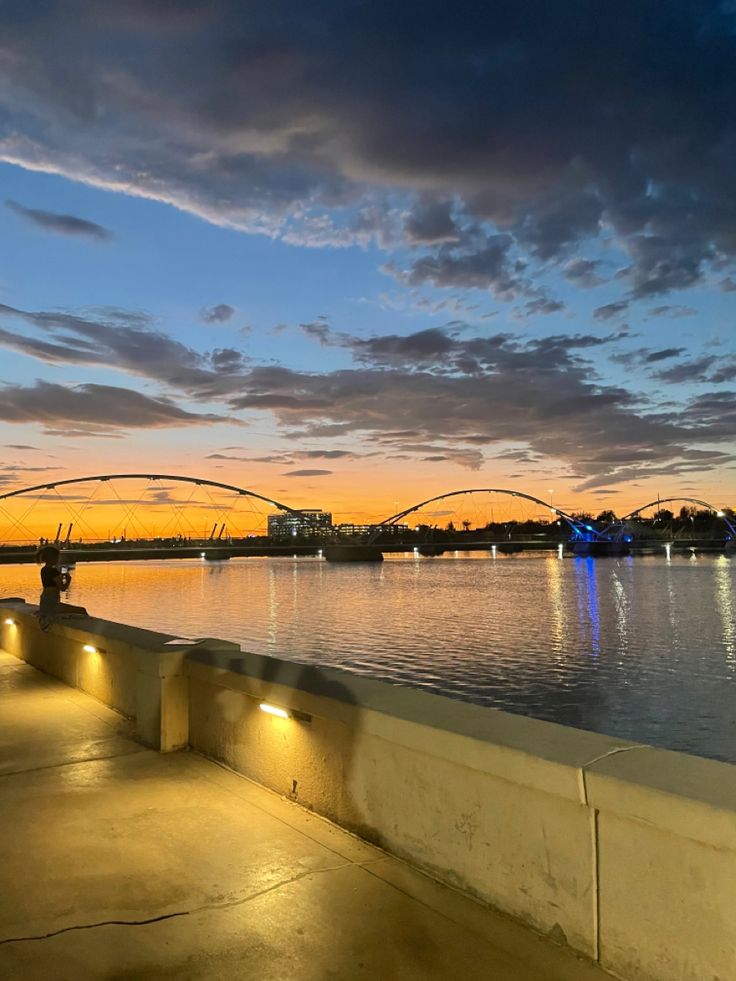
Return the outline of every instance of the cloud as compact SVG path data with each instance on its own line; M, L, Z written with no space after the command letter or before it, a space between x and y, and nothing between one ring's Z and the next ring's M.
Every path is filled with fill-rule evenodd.
M612 362L621 364L630 367L653 364L676 357L678 357L685 353L686 348L678 347L680 348L666 348L657 350L653 350L648 348L639 348L631 351L611 354L610 359Z
M425 197L418 202L408 215L404 227L406 238L411 245L434 245L457 242L460 238L460 231L452 214L453 206L451 200L439 200L429 197Z
M524 293L529 286L522 276L525 264L512 258L513 238L507 234L486 234L480 239L476 233L457 244L444 244L433 252L416 259L406 271L389 262L384 269L406 285L414 287L427 284L437 287L447 287L490 291L499 300L511 300Z
M18 321L39 331L40 337L30 336L0 326L0 345L52 364L102 365L150 379L202 401L209 400L238 390L240 372L246 360L242 352L232 348L216 349L210 353L201 353L153 327L150 318L143 314L109 308L96 318L60 311L29 311L0 304L0 321Z
M563 268L563 275L572 283L577 286L584 288L593 288L603 284L606 280L599 275L596 271L601 265L600 260L591 260L580 258L575 258L567 262Z
M154 398L104 386L52 387L32 396L21 385L0 389L0 418L42 421L50 431L108 437L129 426L191 425L232 419L232 412L268 411L292 444L345 437L361 442L361 457L373 451L426 462L439 455L468 470L481 468L488 452L511 444L541 459L564 463L581 482L613 483L619 474L634 466L639 478L669 465L679 469L697 460L702 470L721 465L728 455L705 459L694 454L703 442L733 442L728 406L716 400L706 421L703 403L657 405L631 389L602 382L594 360L629 337L625 328L603 333L561 333L539 338L505 332L475 335L463 321L408 334L388 333L363 338L332 328L324 317L301 327L322 346L339 348L353 359L353 367L321 373L294 370L280 365L250 363L233 348L202 354L154 329L149 321L108 311L107 318L45 311L31 312L0 305L0 318L20 325L28 334L0 327L0 344L60 364L106 365L157 382L177 397L220 403L228 414L208 415L184 411L173 398ZM348 459L341 448L333 446L267 456L275 463L289 466L300 460ZM733 377L731 360L717 358L690 371L690 378L718 385ZM682 353L679 348L643 349L613 356L647 368Z
M675 4L663 15L661 0L624 0L614 5L574 4L566 14L543 0L496 6L461 0L452 9L406 0L399 15L388 0L341 8L279 0L276 11L215 0L205 5L132 0L100 6L77 0L55 0L21 14L19 4L5 5L0 20L0 111L4 124L0 157L9 162L172 204L215 222L307 244L374 243L392 248L398 211L402 237L411 251L406 277L442 286L463 283L503 294L504 271L492 239L456 255L442 251L459 243L468 224L483 225L490 234L508 235L528 263L566 262L581 243L610 234L629 257L623 277L632 297L650 297L701 283L736 254L736 178L732 165L734 129L730 106L736 60L733 7L713 0ZM565 267L579 286L595 285L596 272Z
M598 321L606 321L622 315L627 311L629 304L627 301L616 301L601 306L595 309L593 313L594 319Z
M34 386L8 385L0 387L0 420L14 423L42 423L55 433L67 432L71 426L75 434L90 434L90 430L97 435L104 431L137 428L158 428L197 425L208 425L226 420L226 416L192 413L163 398L152 398L132 390L104 385L86 384L71 388L38 380Z
M697 310L691 307L683 305L662 305L652 308L648 312L651 317L665 317L671 319L678 319L697 315Z
M231 373L239 371L244 367L248 360L243 353L243 352L233 348L217 348L212 351L210 355L210 362L214 370L220 372Z
M669 368L654 372L652 377L670 384L679 384L688 382L720 384L736 380L736 358L718 358L712 354L682 362Z
M225 303L220 303L213 306L203 308L200 313L200 317L202 321L208 324L218 324L225 323L232 319L235 313L235 308Z
M73 215L56 213L38 209L28 208L12 200L6 200L6 206L24 219L46 230L66 235L92 238L102 241L108 241L114 237L112 232L100 225Z
M524 304L523 311L525 316L544 315L552 314L561 311L565 309L565 303L546 296L540 296L529 301Z
M331 475L334 471L319 469L304 469L302 470L296 470L284 473L280 476L289 477L311 477Z

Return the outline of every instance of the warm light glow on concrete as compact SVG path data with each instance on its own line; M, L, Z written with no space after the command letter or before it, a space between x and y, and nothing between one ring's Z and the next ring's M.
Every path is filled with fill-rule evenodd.
M264 702L263 702L258 706L261 710L269 714L285 719L289 719L290 717L289 713L283 709Z
M5 625L11 626L15 625L15 621L11 618L6 618L4 621Z
M104 653L104 650L89 644L85 644L83 647L83 651L90 654L99 654Z

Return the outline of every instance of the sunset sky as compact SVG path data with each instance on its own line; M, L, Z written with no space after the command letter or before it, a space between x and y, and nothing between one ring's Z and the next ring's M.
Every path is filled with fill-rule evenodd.
M464 487L516 487L567 507L626 511L657 496L693 496L731 507L736 501L736 6L733 2L639 0L511 3L321 2L6 0L0 10L0 491L86 474L148 470L228 481L292 505L331 509L339 519L384 516L425 497Z

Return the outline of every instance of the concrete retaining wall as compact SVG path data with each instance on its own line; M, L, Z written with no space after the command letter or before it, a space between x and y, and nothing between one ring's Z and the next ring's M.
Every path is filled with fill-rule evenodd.
M734 981L736 977L736 767L493 710L336 671L247 654L232 656L199 650L189 654L191 747L298 801L428 871L437 878L470 893L566 943L630 981ZM258 709L262 701L291 711L292 719L275 718Z
M234 644L209 640L168 650L164 635L94 620L39 631L31 608L15 604L12 627L1 623L9 606L0 604L0 646L136 718L149 743L166 748L186 744L337 822L451 884L555 937L631 981L735 981L736 961L736 767L496 711L344 673L241 652ZM102 651L95 665L81 650L86 642ZM288 711L287 719L260 710L261 702Z
M135 721L136 733L145 744L162 751L176 750L188 746L188 683L184 668L185 655L196 645L169 643L173 636L88 617L76 616L58 620L45 631L41 630L37 617L37 607L23 601L0 601L0 648L74 687L79 688ZM238 651L237 645L215 639L212 643L213 649Z

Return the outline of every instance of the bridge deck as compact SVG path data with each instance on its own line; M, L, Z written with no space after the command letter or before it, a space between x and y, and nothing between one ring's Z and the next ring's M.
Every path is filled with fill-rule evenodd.
M500 917L264 789L192 753L160 755L132 741L126 721L91 698L0 652L0 805L5 831L0 840L3 887L0 891L0 977L25 979L125 978L311 979L495 979L499 981L599 981L609 976L505 918Z

